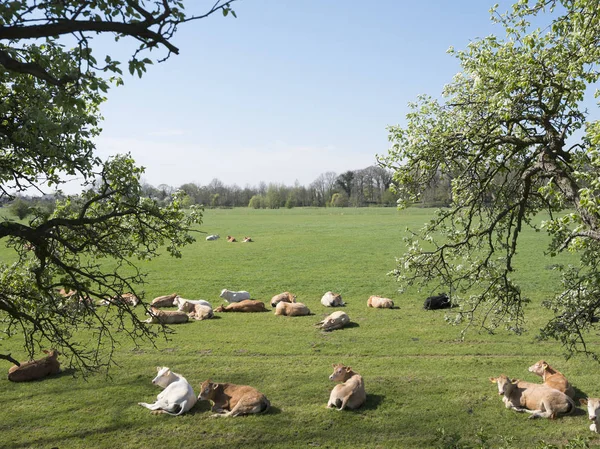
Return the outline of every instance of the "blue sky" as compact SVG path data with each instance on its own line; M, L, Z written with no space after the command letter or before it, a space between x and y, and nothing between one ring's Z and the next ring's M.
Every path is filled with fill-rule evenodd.
M181 51L164 63L151 66L142 79L126 75L125 86L111 89L101 111L105 118L102 135L97 139L98 155L103 158L116 153L130 152L138 163L146 167L145 181L156 186L163 183L176 187L189 181L203 185L216 178L229 185L258 185L260 181L293 185L296 180L306 186L320 174L329 171L340 173L374 164L376 154L385 154L388 147L386 126L403 123L408 103L424 92L436 97L459 69L455 59L445 53L449 47L465 48L470 40L492 34L503 36L503 31L489 20L490 0L426 0L418 2L403 0L382 0L375 2L347 0L241 0L233 4L238 19L219 15L182 25L172 41ZM188 12L200 12L212 5L209 0L188 1ZM127 48L120 42L111 47L121 53ZM512 2L501 2L503 12Z

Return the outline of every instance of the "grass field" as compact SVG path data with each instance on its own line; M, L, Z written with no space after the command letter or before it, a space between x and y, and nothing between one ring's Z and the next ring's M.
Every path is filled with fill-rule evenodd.
M386 275L403 249L402 239L406 227L416 229L431 216L432 210L414 209L400 212L393 209L316 209L266 210L237 209L231 210L206 210L203 231L222 235L220 241L206 242L200 233L197 242L184 250L181 261L166 256L143 265L149 274L145 290L147 298L174 292L188 298L210 300L214 307L222 302L217 297L222 288L251 291L252 297L267 302L278 292L291 291L316 314L308 317L280 317L271 313L245 314L219 314L216 319L179 325L171 339L137 349L131 341L122 340L110 378L95 374L86 380L67 373L38 382L15 384L0 378L0 448L233 448L476 447L533 448L542 440L560 446L577 437L591 438L590 445L600 445L600 438L589 431L586 413L580 408L574 415L556 420L534 420L504 408L496 388L487 378L502 374L537 382L539 378L527 372L527 367L542 357L566 374L581 394L600 395L597 364L581 356L566 361L557 342L536 342L537 330L549 316L539 303L560 287L556 273L548 268L558 261L544 257L545 235L531 232L525 236L516 265L525 294L533 300L527 311L528 331L520 337L500 330L496 335L471 331L463 343L458 340L460 329L444 324L444 311L423 311L422 302L430 292L398 294L394 279ZM199 402L190 413L179 417L153 416L137 402L153 402L160 390L150 384L158 365L168 366L188 379L197 393L200 383L210 377L214 381L249 384L266 394L273 406L266 415L224 419L210 418L209 403ZM332 385L328 379L333 363L349 364L364 377L368 397L366 405L358 411L339 412L325 407ZM320 306L320 297L329 290L341 293L354 326L329 333L318 332L312 325L333 310ZM392 310L367 309L366 299L373 294L391 297L399 308ZM256 243L227 243L224 237L229 234L238 237L251 236ZM22 353L19 340L1 342L15 356ZM0 249L0 259L10 259L6 249ZM435 438L444 430L444 441Z

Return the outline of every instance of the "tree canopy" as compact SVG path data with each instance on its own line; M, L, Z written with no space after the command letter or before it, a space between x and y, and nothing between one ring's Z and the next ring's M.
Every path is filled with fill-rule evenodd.
M403 285L435 289L439 286L449 288L460 308L455 320L479 325L491 331L502 324L518 333L523 329L524 319L523 309L529 298L511 276L523 227L537 227L535 217L542 213L549 215L539 229L552 237L546 253L553 255L566 251L579 254L578 266L557 267L562 273L562 290L544 304L554 312L554 318L542 329L541 336L559 339L570 355L579 350L594 355L586 343L586 335L595 325L600 308L600 121L591 119L583 103L598 79L600 56L600 5L598 0L520 0L504 15L492 8L492 18L504 26L506 38L491 36L471 42L465 50L448 50L460 61L462 69L444 89L441 100L422 95L413 105L404 125L389 127L390 150L382 163L395 170L394 183L404 205L418 200L421 190L441 173L451 180L452 194L450 207L437 211L434 219L408 238L408 248L393 273ZM543 28L534 28L530 21L544 22Z
M108 299L135 290L144 282L144 275L136 265L136 261L156 257L164 246L172 256L179 257L181 247L193 241L193 225L201 223L201 210L182 211L182 192L175 193L165 207L143 195L140 177L143 171L127 154L102 161L94 155L94 138L101 132L99 107L110 87L123 83L121 62L107 54L100 57L93 52L93 38L100 34L136 41L138 46L126 63L130 73L141 77L153 60L163 61L178 50L171 40L179 25L217 13L236 16L230 5L236 0L205 3L205 11L187 14L182 0L15 0L0 3L0 134L0 199L5 200L27 190L45 191L50 188L59 188L70 175L82 179L85 189L80 195L62 196L53 212L37 208L26 223L5 218L0 221L0 239L16 250L18 260L11 265L0 264L0 332L9 337L22 336L25 348L31 356L42 347L54 346L70 356L72 364L83 369L110 365L114 344L113 331L124 330L134 337L155 337L127 304L115 301L117 312L95 309L87 300L71 304L57 291L61 288L75 290L80 298ZM92 342L82 342L73 336L78 328L94 329ZM0 347L0 358L15 360ZM201 8L202 2L194 2L194 8Z

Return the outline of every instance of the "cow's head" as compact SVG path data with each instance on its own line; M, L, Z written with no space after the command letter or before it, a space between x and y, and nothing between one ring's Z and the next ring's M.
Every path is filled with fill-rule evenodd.
M540 360L533 365L528 368L528 371L537 375L543 377L544 373L548 366L548 365L544 360Z
M198 397L199 400L212 400L220 385L212 382L208 379L202 383L200 389L200 393Z
M158 373L156 377L152 381L152 383L161 387L166 388L169 384L173 382L174 378L173 374L170 369L171 368L165 367L157 367L157 371Z
M600 398L587 398L585 399L580 399L580 403L585 406L587 406L588 412L588 418L592 421L596 421L600 412Z
M328 377L332 381L343 381L347 380L351 372L352 372L352 368L348 366L344 366L343 364L333 364L333 373Z
M491 377L489 378L490 382L497 384L498 388L498 394L501 395L509 394L510 390L511 390L513 385L518 381L513 379L513 380L509 379L506 375L503 374L496 378Z

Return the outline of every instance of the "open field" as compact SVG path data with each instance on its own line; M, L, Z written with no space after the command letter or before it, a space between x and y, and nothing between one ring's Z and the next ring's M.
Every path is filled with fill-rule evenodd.
M527 234L516 264L523 289L533 302L527 308L528 331L520 337L500 330L495 336L471 331L464 342L457 341L460 329L444 324L444 311L423 311L422 302L431 292L398 294L395 280L385 274L394 267L394 257L402 253L405 228L418 228L433 211L419 208L401 212L391 209L318 209L264 210L206 210L203 231L222 235L219 241L206 242L200 233L197 242L184 250L181 261L165 257L143 265L149 273L146 298L176 292L187 298L208 300L215 306L221 303L218 294L222 288L250 291L253 298L268 302L274 294L289 290L316 315L305 317L280 317L271 313L243 314L218 314L216 319L179 325L171 339L137 349L125 339L117 352L118 367L112 368L110 380L99 374L85 380L67 373L38 382L14 384L0 377L0 448L180 448L421 447L439 447L435 440L437 428L460 439L459 443L477 448L482 438L489 439L484 447L535 447L540 440L559 445L579 436L590 437L592 445L600 445L600 438L589 431L587 417L583 410L559 420L528 420L526 415L507 410L488 378L502 373L538 383L538 377L527 372L527 367L543 357L564 373L583 394L600 396L599 366L589 359L575 358L566 361L557 342L536 342L535 335L549 313L538 305L558 288L557 274L549 268L558 261L544 257L545 237L539 233ZM197 393L200 383L208 378L218 382L250 384L266 394L274 407L265 415L226 419L210 418L209 403L199 402L190 413L179 417L153 416L137 402L153 402L160 389L150 384L158 365L168 366L188 379ZM328 379L332 363L349 364L364 377L368 397L366 406L357 411L340 412L325 408L332 384ZM333 310L320 305L320 297L328 290L342 293L353 327L324 334L311 325ZM367 309L366 299L373 294L391 297L399 308L392 310ZM226 243L226 235L251 236L256 243ZM21 341L1 342L19 359ZM0 258L10 259L6 249L0 249ZM8 371L9 364L3 361L0 368Z

